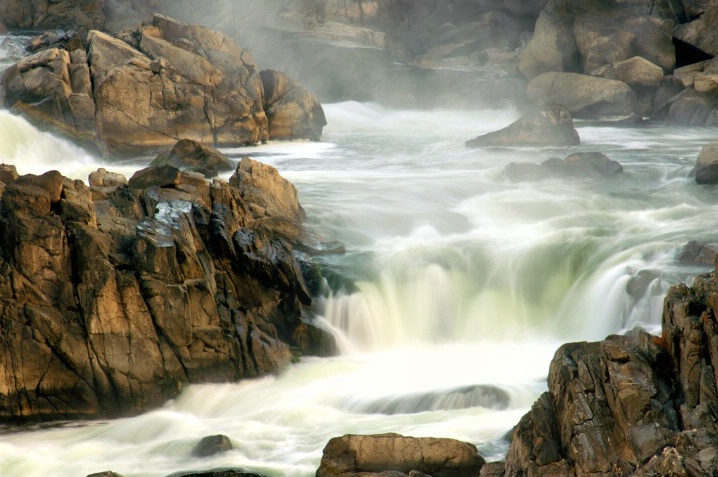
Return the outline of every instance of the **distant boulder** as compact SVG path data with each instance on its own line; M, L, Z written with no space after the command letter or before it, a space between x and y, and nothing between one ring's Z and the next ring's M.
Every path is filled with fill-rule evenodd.
M573 73L548 72L540 75L530 81L527 87L528 98L540 105L558 105L566 109L576 118L596 119L602 117L632 117L638 113L638 103L636 94L626 83L615 80Z
M718 245L706 244L695 241L690 241L682 248L677 257L678 261L682 264L687 265L702 265L715 267L718 254Z
M530 113L525 115L507 127L478 137L465 143L467 147L477 147L500 146L508 147L515 146L533 146L537 147L548 146L572 146L580 143L579 135L573 125L571 114L564 107L552 107Z
M220 434L220 435L209 436L202 438L198 444L193 448L192 455L196 457L208 457L227 452L233 449L233 445L228 437Z

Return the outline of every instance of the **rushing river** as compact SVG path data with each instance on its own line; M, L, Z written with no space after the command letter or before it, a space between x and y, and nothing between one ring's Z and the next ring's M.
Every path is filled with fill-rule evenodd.
M106 422L74 423L39 429L0 433L0 477L80 477L109 469L128 477L163 477L178 471L236 467L277 477L310 477L317 469L324 445L332 437L348 433L396 432L416 436L445 436L473 442L489 460L502 459L508 446L505 436L544 389L548 365L557 346L568 340L594 340L638 326L657 331L666 287L706 270L680 265L675 257L688 240L715 242L718 204L715 188L697 186L689 175L701 146L714 139L715 131L660 127L616 128L577 123L583 144L571 149L499 148L468 150L463 141L507 125L518 116L513 111L392 111L373 104L345 103L324 106L329 121L322 142L270 143L261 147L225 150L235 160L246 154L273 165L297 186L312 229L323 240L344 242L348 253L320 259L327 276L326 292L315 300L315 312L341 343L342 356L328 359L307 358L275 376L233 384L189 386L174 402L139 417ZM100 167L129 175L143 163L108 164L66 142L39 131L8 112L0 110L0 162L15 164L21 174L57 169L67 176L86 180L88 173ZM600 151L624 165L624 176L610 179L552 179L535 182L509 182L501 172L509 162L538 162L575 151ZM236 449L220 456L199 460L189 454L200 437L227 434Z

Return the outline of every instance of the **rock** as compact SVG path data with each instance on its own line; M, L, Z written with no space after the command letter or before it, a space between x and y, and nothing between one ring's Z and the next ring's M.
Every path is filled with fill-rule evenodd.
M128 185L133 188L144 189L152 187L172 187L180 184L181 172L179 169L170 165L161 165L159 166L152 166L138 171L128 180Z
M182 472L174 473L167 477L267 477L263 475L251 472L247 472L240 469L214 469L210 471Z
M689 265L707 265L713 267L716 265L716 257L718 257L718 245L705 244L695 241L689 241L679 253L677 257L678 261L682 264Z
M544 8L546 6L547 0L505 0L504 3L506 9L515 15L527 15L538 16Z
M604 154L596 152L573 153L564 159L555 158L546 160L540 164L520 163L509 163L504 170L505 175L512 181L533 181L551 177L597 178L614 176L623 173L623 168L621 164L608 158Z
M84 41L76 31L72 30L67 31L63 30L49 30L31 39L28 46L28 51L35 52L42 50L52 48L61 48L69 51L73 51L79 49L84 50L85 46Z
M525 115L514 123L501 130L489 133L466 142L466 147L476 147L499 146L509 147L524 146L568 146L577 145L581 142L578 133L574 128L571 114L565 109L561 107L548 108Z
M226 435L217 435L205 437L193 448L192 455L196 457L207 457L227 452L233 449L232 443Z
M714 27L718 19L718 5L712 3L699 18L687 24L679 25L675 28L675 37L682 41L691 45L709 54L714 56L718 55L718 33Z
M407 475L415 471L435 477L476 477L485 463L483 458L479 455L474 445L451 439L405 437L397 434L363 435L347 435L331 439L324 449L320 466L316 473L316 477L346 477L360 473L364 475L388 475L398 473Z
M575 118L622 117L628 117L636 115L638 111L638 105L636 95L627 84L620 81L571 73L563 73L551 72L542 74L530 81L527 88L527 94L532 101L541 105L557 105L567 109Z
M234 170L235 166L230 160L219 151L213 148L189 139L182 139L175 144L173 148L160 153L152 162L150 165L170 165L182 170L187 170L201 172L209 172L204 176L211 177L216 176L218 171L224 172Z
M269 125L269 134L272 139L308 139L316 141L320 140L323 127L327 124L323 109L316 98L304 88L282 72L271 70L263 70L260 74L264 90L264 103Z
M1 22L0 23L0 34L7 34L8 32L8 30L6 26Z
M707 127L713 127L718 125L718 96L712 94L700 93L694 89L689 88L670 99L664 108L668 109L665 118L667 124L678 126Z
M281 177L276 169L268 165L253 160L245 156L240 162L235 173L230 179L230 184L237 188L244 199L253 205L252 212L256 218L266 224L271 228L285 229L291 231L285 235L294 236L295 231L299 232L298 224L302 223L306 217L304 210L299 203L296 189L293 184ZM290 224L281 224L286 221ZM280 219L279 223L276 219Z
M100 178L101 187L68 180L55 171L38 176L25 175L8 184L0 197L0 363L0 415L5 422L108 417L134 414L155 408L176 395L187 383L233 381L277 371L291 361L298 327L311 319L307 310L312 300L290 246L294 238L283 235L280 228L271 229L250 210L264 208L272 199L265 193L261 207L225 180L209 184L203 177L173 170L170 182L150 181L141 189L138 178L131 181L131 187L113 187ZM316 346L321 347L321 331L312 336Z
M100 187L115 187L128 185L128 181L126 177L120 174L109 172L103 168L99 168L97 171L90 173L88 180L89 186Z
M17 172L16 166L12 165L4 164L0 164L0 181L7 185L15 181L19 176Z
M505 472L505 462L490 462L492 463L487 463L481 468L480 477L503 477Z
M25 0L0 0L0 17L5 25L9 27L24 29L52 29L56 28L71 29L86 33L92 29L101 29L104 23L104 0L66 0L61 2L54 0L34 0L30 7Z
M703 72L708 61L706 60L679 68L676 68L673 73L674 80L679 83L685 88L693 88L695 78L698 74Z
M633 58L599 68L593 75L617 80L632 86L657 88L661 85L664 75L663 69L643 58L639 57L633 57Z
M87 477L123 477L121 475L111 471L104 471L106 472L101 472L88 475Z
M533 37L521 55L519 71L529 80L545 72L582 72L590 74L604 66L613 64L639 56L669 72L675 66L675 49L672 42L672 23L654 16L638 13L627 4L598 1L574 2L567 0L549 0L537 21Z
M156 14L136 29L123 32L119 39L93 29L87 36L87 53L53 48L24 59L8 69L0 80L3 104L45 129L50 128L106 155L137 152L141 150L171 147L180 139L188 139L218 147L255 144L268 140L272 130L277 139L307 138L318 140L326 123L322 109L315 97L294 81L278 73L269 74L268 91L267 114L264 109L264 87L252 55L222 33L191 25ZM273 121L271 132L266 113Z
M711 184L718 183L718 142L714 142L704 146L700 151L694 171L695 175L695 179L698 184Z
M683 5L680 0L617 0L625 8L640 14L652 15L662 19L670 21L675 24L684 23L686 20L686 13Z

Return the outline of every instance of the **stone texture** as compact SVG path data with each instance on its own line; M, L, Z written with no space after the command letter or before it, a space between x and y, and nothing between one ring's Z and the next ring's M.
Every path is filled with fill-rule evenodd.
M698 184L711 184L718 183L718 142L714 142L704 146L700 151L694 171L695 175L695 179Z
M396 475L412 475L416 472L437 477L477 477L485 462L472 444L450 439L405 437L397 434L381 434L379 435L347 435L331 439L324 449L320 466L316 473L316 477L349 477L353 475Z
M594 75L624 82L630 86L658 88L661 84L664 77L664 73L662 68L641 57L633 57L633 58L599 68Z
M561 106L567 110L576 118L617 117L629 117L638 114L638 104L635 92L626 84L620 81L572 73L563 73L551 72L539 75L528 84L527 91L528 97L537 104Z
M561 107L553 107L527 114L515 122L501 130L489 133L466 142L466 147L479 147L502 146L506 147L527 146L572 146L581 143L578 133L574 128L571 114L565 109Z
M718 20L718 4L711 4L699 18L689 23L677 26L675 30L675 36L679 39L711 55L718 55L718 32L715 27Z
M612 177L623 173L623 166L619 163L598 152L582 152L571 154L563 159L554 158L546 160L540 164L524 163L509 163L504 170L505 175L512 181L531 181L544 179L548 177L593 178Z
M172 148L162 152L152 161L151 165L170 165L178 168L184 171L194 171L203 173L206 177L212 177L216 176L218 172L225 172L234 170L235 166L229 159L216 149L188 139L182 139L175 144Z
M196 457L208 457L227 452L233 449L233 445L228 437L223 435L206 436L195 446L191 454Z
M312 326L306 311L312 301L292 249L294 238L283 235L281 227L269 228L258 211L263 209L229 183L219 180L211 184L193 174L179 173L172 181L124 185L86 187L81 181L70 181L54 171L38 176L25 175L7 185L0 198L0 369L0 415L4 421L17 421L107 417L137 413L160 405L188 383L230 381L275 372L291 361L296 327Z
M24 29L50 29L54 28L73 29L85 32L89 30L102 28L105 18L103 11L105 0L66 0L62 1L52 0L0 0L0 17L6 26Z

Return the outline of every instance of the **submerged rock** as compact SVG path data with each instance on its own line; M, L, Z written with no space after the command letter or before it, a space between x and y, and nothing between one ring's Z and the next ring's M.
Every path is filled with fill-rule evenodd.
M233 445L228 437L224 435L205 436L192 450L192 455L196 457L207 457L227 452L233 449Z
M0 193L0 368L0 416L7 421L94 418L138 413L160 405L189 383L229 381L275 372L293 359L292 351L306 351L293 339L298 327L313 326L306 312L312 301L291 247L301 234L284 235L282 227L271 228L267 219L297 221L297 213L285 219L278 207L269 207L271 192L246 194L232 184L241 180L207 182L204 178L166 166L169 172L156 179L138 179L148 172L139 172L126 187L121 181L96 179L102 186L89 186L54 173L20 176ZM331 338L317 327L313 345ZM277 182L285 180L268 170L264 174ZM253 197L264 197L260 206ZM264 183L254 180L255 190Z
M364 476L383 475L405 476L409 475L426 474L435 477L476 477L485 463L474 445L452 439L407 437L396 434L381 434L379 435L347 435L331 439L324 449L320 466L316 473L316 477L348 477L359 474Z
M574 128L571 114L563 107L553 107L530 113L503 129L480 136L465 143L466 147L476 147L499 146L509 147L514 146L568 146L577 145L581 142L578 133Z
M623 173L623 166L619 163L598 152L582 152L572 154L563 159L551 158L539 164L525 163L509 163L504 170L505 175L512 181L523 181L538 180L550 177L566 177L589 178L610 177Z

